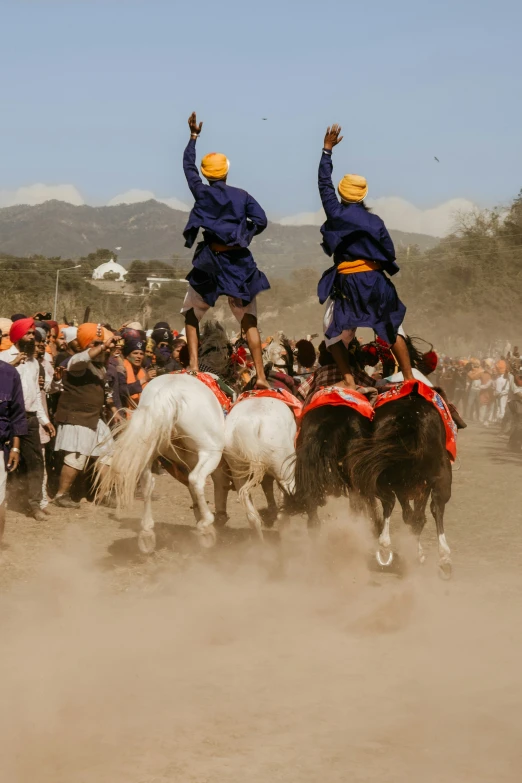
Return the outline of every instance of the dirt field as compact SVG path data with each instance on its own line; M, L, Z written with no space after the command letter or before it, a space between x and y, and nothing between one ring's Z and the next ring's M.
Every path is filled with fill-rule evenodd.
M429 560L421 567L415 564L415 548L396 518L392 535L403 556L403 575L380 574L369 568L367 524L348 519L344 503L333 508L319 540L312 542L297 529L281 542L272 532L264 549L252 543L235 496L231 496L232 528L223 530L216 550L202 554L188 526L192 521L187 490L162 476L156 486L161 498L155 505L159 548L150 559L138 554L135 535L142 503L118 519L114 513L84 504L78 512L58 513L42 525L10 512L0 566L0 597L2 697L0 701L0 781L7 783L299 783L362 781L409 783L496 783L520 781L522 760L521 597L521 555L522 459L509 455L497 431L470 427L460 438L460 463L454 473L454 495L446 516L446 533L455 558L453 582L437 579L434 525L431 519L425 537Z

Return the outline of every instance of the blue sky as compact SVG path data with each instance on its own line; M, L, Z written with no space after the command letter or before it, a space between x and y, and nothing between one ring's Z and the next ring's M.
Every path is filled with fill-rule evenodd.
M343 125L345 139L335 154L336 175L349 170L367 175L373 197L398 196L423 209L460 196L485 206L509 201L522 186L522 81L522 3L509 0L457 0L432 3L404 0L370 2L285 0L250 3L233 0L184 2L156 0L71 0L60 2L14 0L0 3L3 33L0 60L2 74L0 139L3 152L0 174L0 192L35 183L75 185L88 203L105 203L115 195L136 188L189 201L180 162L188 134L186 120L192 108L205 123L199 151L225 151L232 163L230 182L249 189L272 215L281 215L317 210L316 172L325 126L336 121Z

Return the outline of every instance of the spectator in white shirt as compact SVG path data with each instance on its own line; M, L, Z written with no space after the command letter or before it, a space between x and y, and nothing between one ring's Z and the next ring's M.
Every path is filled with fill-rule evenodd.
M29 513L38 521L43 521L50 512L41 509L43 477L44 470L39 430L40 424L52 438L55 434L55 430L44 409L40 392L39 375L39 364L35 357L35 335L34 318L22 318L12 324L9 336L13 345L7 350L0 353L0 361L6 362L17 369L21 381L28 428L28 433L20 438L20 448L22 461L25 468L25 476L26 484L24 496L28 506Z

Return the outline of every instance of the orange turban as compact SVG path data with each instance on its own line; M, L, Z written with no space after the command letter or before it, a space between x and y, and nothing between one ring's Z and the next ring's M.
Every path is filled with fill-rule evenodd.
M12 344L11 340L9 338L10 329L12 325L12 320L5 318L0 318L0 330L1 336L0 347L0 351L6 350L10 348Z
M84 350L88 345L94 341L107 341L113 334L99 324L89 323L84 323L78 328L77 339L82 350Z
M201 171L204 177L210 180L215 181L223 179L227 176L230 166L229 161L224 154L212 152L206 155L201 162Z
M500 374L504 374L507 370L507 365L506 361L501 359L497 362L496 367L497 369Z
M364 200L368 193L368 187L366 179L362 176L353 174L346 174L339 183L338 188L339 195L344 202L353 203L358 203Z

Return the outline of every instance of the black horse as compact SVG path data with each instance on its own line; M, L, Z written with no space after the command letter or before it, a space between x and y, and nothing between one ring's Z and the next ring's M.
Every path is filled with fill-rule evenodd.
M318 508L325 505L328 497L339 497L349 494L351 503L358 508L360 504L359 499L350 492L352 488L347 468L354 445L371 437L372 427L370 420L350 407L325 405L314 409L304 415L296 443L295 472L295 494L289 499L288 508L294 513L307 513L309 525L319 525Z
M414 386L411 395L388 402L375 410L372 438L360 439L345 458L351 485L365 498L372 508L379 548L376 558L381 566L390 566L393 559L390 535L390 518L397 498L401 505L404 521L419 539L419 559L424 560L420 537L426 521L426 506L431 496L431 511L435 519L439 546L439 569L442 577L451 578L451 553L445 537L443 520L445 507L451 498L452 471L450 457L446 449L446 435L443 421L435 406L417 393L418 386ZM382 503L382 514L378 512L377 499Z

